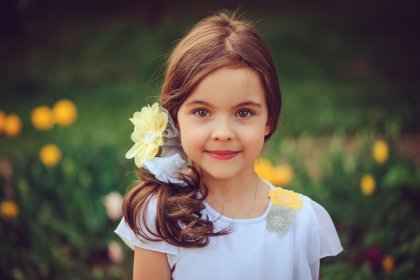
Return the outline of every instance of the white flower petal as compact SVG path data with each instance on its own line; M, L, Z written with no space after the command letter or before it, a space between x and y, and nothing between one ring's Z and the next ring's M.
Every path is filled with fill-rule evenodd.
M277 206L273 205L268 214L266 220L267 230L274 232L280 237L286 234L294 224L296 216L296 212L293 208L289 207L281 206Z
M148 124L148 120L145 118L130 118L130 120L134 125L136 130L137 129L141 130L145 130L149 129L150 125Z
M137 144L139 144L138 149L138 156L139 154L142 158L146 158L145 155L146 154L148 149L148 145L146 144L142 141Z
M135 143L129 150L126 154L125 157L128 159L130 159L136 156L139 152L140 146L141 148L141 143Z
M160 112L157 118L156 119L156 128L159 132L163 132L166 128L168 123L168 117L165 112Z
M158 109L159 105L156 101L151 107L152 110L156 112L158 112L158 111L159 107Z
M142 152L144 159L151 159L155 157L158 152L159 148L158 146L154 145L147 145L146 151L143 154Z
M141 131L137 130L137 131L135 130L131 135L131 140L135 143L142 141L144 139L144 135Z
M143 164L144 159L140 156L136 156L135 158L134 156L135 165L139 168L140 168L144 165Z
M135 164L139 167L143 167L143 161L155 158L159 151L161 146L164 146L167 139L169 145L175 145L175 144L170 141L175 139L168 139L168 134L164 131L168 130L169 120L171 124L170 130L176 131L173 121L166 110L161 107L160 108L158 103L155 103L151 106L149 105L142 108L140 112L135 112L133 116L130 120L134 125L134 129L131 135L131 139L135 143L126 154L126 158L134 158ZM171 132L170 137L175 137L179 134ZM176 145L179 147L179 139ZM174 150L172 147L170 150Z

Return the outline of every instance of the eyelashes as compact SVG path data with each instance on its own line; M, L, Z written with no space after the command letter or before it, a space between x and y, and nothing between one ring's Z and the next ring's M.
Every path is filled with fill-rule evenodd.
M235 112L235 117L237 117L241 119L247 119L257 114L252 110L248 109L240 109ZM192 114L200 118L204 118L209 117L211 116L211 112L208 109L204 108L197 108L192 111Z
M242 109L237 112L237 115L241 118L247 118L251 117L256 114L251 110L247 109Z
M201 108L200 108L193 110L193 112L192 113L198 117L207 117L209 115L209 111L207 109Z

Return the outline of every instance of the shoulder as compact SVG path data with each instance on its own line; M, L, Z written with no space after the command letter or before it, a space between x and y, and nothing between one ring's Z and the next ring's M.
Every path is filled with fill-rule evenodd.
M303 203L302 208L298 212L295 227L297 236L301 242L305 247L309 248L309 254L313 255L314 260L329 256L334 256L341 252L342 248L340 240L332 219L326 209L321 205L309 197L299 193Z
M143 229L147 227L153 229L154 227L158 212L158 195L152 194L146 197L140 202L135 205L129 207L128 210L125 217L133 220L132 222L139 228Z
M302 202L302 207L297 213L296 226L311 230L318 229L320 223L326 219L333 221L330 216L323 206L318 203L307 196L299 193L298 194Z
M149 236L152 231L152 235L156 230L155 222L157 213L157 199L155 196L151 196L148 203L137 212L135 218L134 216L136 230L148 233L150 233L146 235ZM118 234L129 247L134 250L134 246L139 247L139 242L147 242L130 227L125 217L123 217L114 232Z
M277 188L270 184L270 195L272 203L278 206L285 206L295 216L293 227L294 234L297 245L305 250L309 248L308 257L314 260L327 256L333 256L341 252L342 248L338 235L333 222L328 212L318 203L307 196L287 189Z
M316 212L320 210L321 207L324 211L326 211L322 206L313 200L309 197L305 195L299 193L299 196L302 201L302 208L298 213L300 216L312 219L316 217Z
M322 225L327 222L331 222L332 224L332 219L327 210L320 204L309 197L305 195L301 194L299 194L300 199L301 197L302 202L302 206L301 210L297 213L298 216L302 221L310 223L314 225Z
M175 256L179 255L179 248L164 241L159 238L158 232L156 226L157 207L158 200L156 195L152 195L147 205L141 210L136 218L137 220L137 225L139 230L143 231L146 236L156 240L148 240L139 235L130 228L127 223L124 217L121 220L114 232L132 249L134 250L136 247L145 249L169 254ZM171 264L171 259L169 259L169 260Z

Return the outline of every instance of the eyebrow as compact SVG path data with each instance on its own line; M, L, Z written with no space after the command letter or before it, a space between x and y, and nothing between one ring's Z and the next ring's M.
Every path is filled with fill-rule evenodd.
M236 105L235 107L239 107L248 106L260 108L263 106L261 104L253 101L245 101ZM194 100L187 103L186 102L186 106L202 105L208 106L209 107L213 107L211 104L205 101L199 100Z

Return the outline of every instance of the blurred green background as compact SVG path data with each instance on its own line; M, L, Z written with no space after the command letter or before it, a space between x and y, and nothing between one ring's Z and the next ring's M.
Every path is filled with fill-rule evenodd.
M118 206L122 196L135 182L133 162L125 160L124 154L131 146L130 134L133 126L127 119L143 105L153 102L159 93L166 58L180 37L197 21L222 8L240 9L255 25L272 51L278 70L283 98L283 107L278 131L266 146L263 156L270 162L261 170L274 183L311 196L329 211L337 227L345 250L336 258L322 260L322 279L420 279L420 236L419 206L420 194L419 73L419 26L414 2L395 3L391 1L330 1L315 3L311 1L166 1L101 1L3 0L0 5L0 244L0 279L132 279L132 253L113 232L119 220ZM40 130L34 123L49 124L50 110L71 120L67 123L57 123L47 130ZM48 106L37 118L33 116L34 108ZM59 100L71 100L63 108L56 105Z

